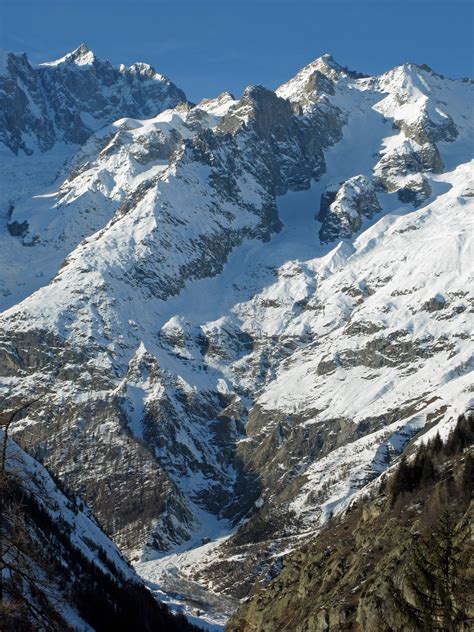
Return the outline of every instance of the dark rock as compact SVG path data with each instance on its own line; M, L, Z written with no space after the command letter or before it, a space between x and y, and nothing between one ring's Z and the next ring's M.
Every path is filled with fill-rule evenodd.
M374 214L381 210L373 185L365 176L360 175L349 179L340 186L336 194L334 184L322 194L320 211L317 217L322 224L319 235L322 242L330 242L338 239L349 238L361 228L363 218L372 218Z

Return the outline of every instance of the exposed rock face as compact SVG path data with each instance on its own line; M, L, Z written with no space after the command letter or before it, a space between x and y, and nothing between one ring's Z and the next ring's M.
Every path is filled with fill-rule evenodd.
M364 75L350 70L338 64L330 54L326 54L312 62L299 71L295 77L278 88L276 92L281 97L288 99L297 113L307 113L312 111L320 105L327 103L329 96L334 96L336 92L336 85L340 82L349 79L355 80L362 79Z
M273 183L273 193L277 195L283 194L289 189L296 190L308 188L312 178L318 179L325 171L323 148L339 139L344 121L342 114L337 108L332 108L318 122L316 127L311 119L300 119L294 116L289 102L261 86L252 86L247 88L240 101L230 109L218 127L220 131L234 133L242 128L246 128L245 148L252 162L263 163L268 171L264 176L267 181ZM327 122L325 134L320 133L325 122Z
M438 173L442 172L443 167L439 151L435 145L426 145L422 147L414 147L410 141L406 140L404 144L390 152L385 153L375 168L376 182L384 189L388 191L398 191L398 198L405 203L412 203L417 207L431 195L431 189L427 179L423 172L429 172Z
M382 154L381 158L374 171L380 185L387 191L400 190L399 197L405 203L413 203L415 207L431 195L431 190L427 181L421 172L439 173L443 171L444 165L436 143L440 141L453 142L458 137L459 131L451 116L443 108L443 104L435 105L436 99L427 97L425 90L425 77L442 78L425 67L419 67L412 64L406 64L386 74L381 84L382 89L395 81L399 88L396 94L391 93L377 105L377 110L392 119L394 127L401 130L402 134L398 141L389 145ZM393 115L396 109L398 114Z
M368 179L362 175L351 178L343 183L334 195L334 190L332 186L321 195L321 207L318 218L322 223L319 235L322 242L326 243L343 238L349 238L361 229L363 218L371 218L381 210L374 188Z
M414 207L418 207L425 200L430 197L432 190L426 177L418 174L412 178L410 178L405 182L403 187L398 190L397 194L400 201L406 204L413 204Z
M281 570L282 555L310 536L359 489L381 474L432 414L448 422L454 405L468 398L469 273L467 241L472 199L469 164L453 164L473 133L468 113L473 86L437 77L425 69L401 68L376 78L364 78L341 67L325 55L275 92L254 85L238 101L227 93L194 106L185 102L142 121L125 108L112 123L112 103L93 102L104 122L64 165L54 182L33 179L6 214L11 230L0 233L1 295L0 339L2 387L10 404L35 396L35 403L18 425L17 438L92 506L107 531L155 585L167 585L174 594L193 590L226 593L226 606L251 591L255 581L267 582ZM104 82L103 65L85 51L33 73L88 73ZM450 116L458 132L437 147L437 107ZM142 67L133 74L142 87L163 84ZM419 120L427 137L408 138L409 126ZM313 212L321 198L322 229L319 238ZM166 559L166 555L188 545L194 552ZM444 309L434 309L431 298L443 295ZM128 71L112 69L112 76L124 81ZM48 153L36 152L33 161L49 160ZM18 148L19 167L27 159ZM366 217L374 221L361 232Z

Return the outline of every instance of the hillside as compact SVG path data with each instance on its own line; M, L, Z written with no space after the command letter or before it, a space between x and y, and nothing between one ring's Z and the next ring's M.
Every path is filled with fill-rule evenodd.
M244 603L225 629L229 632L271 631L318 632L344 631L387 632L426 630L440 630L458 632L471 630L474 620L474 591L472 521L473 515L472 494L474 478L474 417L462 419L444 444L439 437L408 451L412 454L379 483L357 497L343 515L331 519L312 541L286 558L282 572L266 589L257 589L252 597Z
M157 602L78 497L68 497L40 464L28 455L10 440L3 455L0 476L2 533L1 537L0 628L6 632L29 632L33 629L41 632L106 631L110 629L128 631L133 630L173 632L198 630L182 617L174 617L165 606Z

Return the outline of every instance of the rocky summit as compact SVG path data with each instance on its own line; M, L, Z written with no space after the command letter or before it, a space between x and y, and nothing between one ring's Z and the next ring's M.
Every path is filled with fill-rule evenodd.
M3 411L20 411L9 431L16 443L87 507L100 526L158 598L211 629L221 629L240 603L279 576L285 560L397 463L407 447L428 429L442 432L469 407L472 384L472 254L474 82L443 77L427 66L404 64L373 78L347 69L327 54L315 60L276 90L250 85L239 99L227 92L194 104L168 79L144 63L115 67L83 45L60 59L34 66L24 55L3 52L0 58L0 378Z

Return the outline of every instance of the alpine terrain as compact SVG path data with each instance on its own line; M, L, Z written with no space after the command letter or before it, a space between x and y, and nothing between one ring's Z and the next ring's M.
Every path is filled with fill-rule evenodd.
M371 529L381 512L372 493L402 459L415 458L412 446L436 435L446 438L456 419L470 408L472 392L472 217L473 210L474 82L443 77L427 66L404 64L372 78L341 66L328 54L316 59L275 91L250 85L238 99L228 92L191 104L179 88L144 62L116 68L83 45L61 59L34 66L25 55L2 53L0 61L0 359L2 411L18 413L8 430L29 471L33 468L51 486L50 474L68 492L51 491L59 507L47 515L70 523L77 503L84 507L65 531L90 560L91 541L101 543L92 562L106 576L112 563L142 598L144 584L173 610L212 630L221 630L244 599L256 594L231 622L230 630L284 630L278 610L269 624L266 601L283 585L301 593L301 578L291 567L327 521L352 519L358 534L363 521L346 510L367 500ZM346 616L333 605L300 630L376 629L339 626ZM72 600L60 610L72 628L83 629L80 611ZM356 624L375 620L364 605ZM292 561L272 587L286 557Z

